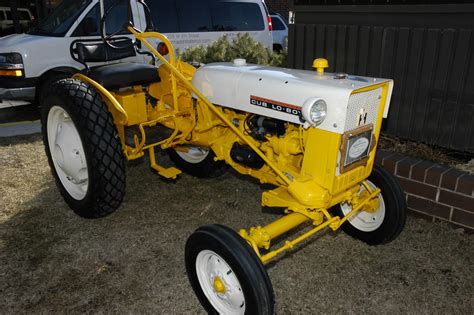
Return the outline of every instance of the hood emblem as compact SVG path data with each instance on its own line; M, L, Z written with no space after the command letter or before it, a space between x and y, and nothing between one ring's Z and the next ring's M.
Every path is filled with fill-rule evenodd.
M359 113L358 120L358 126L365 125L367 120L367 116L368 114L365 108L361 108Z

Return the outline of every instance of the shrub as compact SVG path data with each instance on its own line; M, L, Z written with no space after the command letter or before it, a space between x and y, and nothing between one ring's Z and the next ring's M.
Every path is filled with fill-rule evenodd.
M199 46L187 49L180 55L183 61L204 63L205 64L213 62L228 62L238 58L246 59L247 62L256 64L276 66L286 66L286 61L287 55L286 51L282 51L282 53L270 53L265 46L255 40L248 34L238 34L236 38L229 42L229 38L225 35L213 43L207 46Z

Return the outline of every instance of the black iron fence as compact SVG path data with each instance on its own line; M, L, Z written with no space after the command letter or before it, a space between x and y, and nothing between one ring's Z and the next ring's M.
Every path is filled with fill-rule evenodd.
M329 60L331 67L329 71L353 73L361 75L393 78L396 82L389 117L384 126L384 131L391 135L457 150L474 153L474 4L408 5L302 5L296 0L291 9L295 14L294 25L290 25L289 46L289 65L294 68L311 69L313 58L325 56Z

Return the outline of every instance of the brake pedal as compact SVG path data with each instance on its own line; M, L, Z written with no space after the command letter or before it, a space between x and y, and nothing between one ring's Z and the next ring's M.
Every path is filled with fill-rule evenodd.
M159 175L167 179L176 179L178 175L179 175L183 172L182 171L174 167L164 168L156 164L157 165L152 165L152 168L157 171Z
M159 165L156 161L154 149L153 147L149 149L150 164L151 168L158 172L159 175L167 179L176 179L178 175L179 175L183 172L182 171L174 167L172 167L166 168Z

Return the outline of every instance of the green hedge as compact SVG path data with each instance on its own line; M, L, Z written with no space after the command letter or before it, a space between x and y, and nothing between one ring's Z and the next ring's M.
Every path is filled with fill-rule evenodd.
M182 53L180 55L183 60L189 62L197 62L205 64L213 62L228 62L238 58L244 58L249 63L282 67L286 66L287 56L286 50L282 51L281 53L269 52L265 46L255 40L248 34L238 34L236 38L231 41L230 42L227 36L223 36L213 43L207 46L199 46L187 49Z

